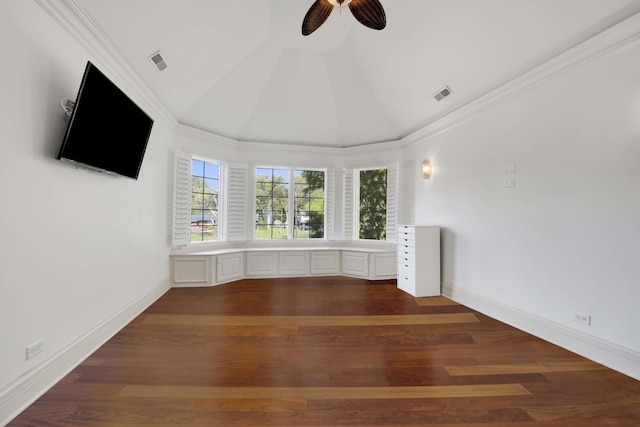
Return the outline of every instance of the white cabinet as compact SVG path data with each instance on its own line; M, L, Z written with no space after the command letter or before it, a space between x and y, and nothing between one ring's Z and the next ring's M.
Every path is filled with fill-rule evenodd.
M278 269L278 252L272 251L258 251L254 252L247 252L246 275L249 277L277 277Z
M216 256L217 272L216 282L221 283L241 279L243 276L243 269L244 253L240 252Z
M340 251L315 251L311 252L310 267L310 275L335 275L339 274L341 270L340 265Z
M309 275L309 251L284 251L279 253L279 268L278 270L279 276L305 276Z
M398 230L398 239L397 260L398 264L397 279L398 288L416 297L440 295L440 227L434 226L399 225Z

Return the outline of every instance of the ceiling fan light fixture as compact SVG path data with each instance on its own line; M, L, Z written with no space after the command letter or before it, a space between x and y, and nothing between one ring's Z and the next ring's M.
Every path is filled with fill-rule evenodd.
M383 30L386 26L386 17L384 9L379 0L315 0L308 11L303 20L302 29L302 34L305 36L309 35L320 27L327 19L335 7L340 7L347 5L355 18L366 27L377 30Z
M349 4L352 0L344 0L341 2L340 2L337 0L325 0L327 1L335 7L345 6Z

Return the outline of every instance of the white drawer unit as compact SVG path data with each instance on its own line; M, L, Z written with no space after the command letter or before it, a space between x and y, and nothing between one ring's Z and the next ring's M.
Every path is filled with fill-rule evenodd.
M398 264L397 275L397 284L398 288L416 297L433 296L440 295L440 227L432 226L398 225L398 234L397 260Z

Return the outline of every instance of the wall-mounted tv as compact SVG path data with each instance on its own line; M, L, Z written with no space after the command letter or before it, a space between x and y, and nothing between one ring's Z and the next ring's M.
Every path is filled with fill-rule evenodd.
M85 167L137 179L153 124L153 120L93 64L88 61L74 106L57 159L72 162Z

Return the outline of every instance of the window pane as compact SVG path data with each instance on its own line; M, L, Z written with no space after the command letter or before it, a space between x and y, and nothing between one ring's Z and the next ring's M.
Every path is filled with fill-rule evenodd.
M218 179L219 175L219 165L211 163L205 162L204 165L204 177L209 178L213 178Z
M256 175L258 178L263 177L264 181L268 181L271 182L273 178L273 170L271 169L258 168L257 171Z
M204 162L200 160L193 159L192 162L192 175L195 176L203 176L204 172Z
M217 194L218 192L218 179L206 178L204 180L204 184L203 191L204 193L213 194Z
M360 192L359 209L359 239L384 240L386 237L386 219L387 213L386 209L387 191L387 169L379 169L377 170L366 170L360 171L360 183L359 188Z
M274 182L277 182L288 183L289 179L289 170L285 169L274 169L273 172L273 178Z
M204 196L200 193L192 193L192 210L195 209L203 209L204 205Z

